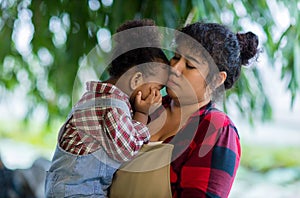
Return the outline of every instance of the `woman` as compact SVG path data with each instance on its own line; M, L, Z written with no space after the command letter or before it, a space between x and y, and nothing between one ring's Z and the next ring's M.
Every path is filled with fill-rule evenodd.
M176 38L177 49L175 55L170 61L171 71L167 85L167 95L163 100L164 108L160 108L152 119L153 126L162 125L152 137L152 141L162 141L166 144L170 144L174 146L169 174L172 197L228 197L232 185L239 165L241 153L239 137L235 125L226 114L215 108L214 102L224 89L230 89L235 83L239 77L242 65L247 65L250 59L257 56L258 39L256 35L251 32L243 34L239 33L235 34L226 27L219 24L198 22L182 28ZM154 178L145 178L145 182L139 181L137 185L145 185L149 188L157 184ZM118 191L123 174L116 174L112 192ZM139 188L134 183L126 186L127 191L131 188ZM185 33L198 42L187 41ZM158 195L153 191L152 197L166 197ZM123 198L127 194L122 192ZM151 197L151 195L146 195L142 197ZM202 47L196 46L200 43ZM131 192L131 196L136 194Z

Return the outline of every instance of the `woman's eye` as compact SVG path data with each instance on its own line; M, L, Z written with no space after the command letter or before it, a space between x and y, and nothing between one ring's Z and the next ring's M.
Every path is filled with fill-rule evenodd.
M188 64L186 64L186 67L189 69L194 69L195 67Z

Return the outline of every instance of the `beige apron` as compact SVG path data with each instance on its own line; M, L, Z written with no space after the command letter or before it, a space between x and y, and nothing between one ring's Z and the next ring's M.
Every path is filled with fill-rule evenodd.
M150 143L143 146L138 155L131 161L121 166L121 168L115 173L112 185L111 184L109 198L151 198L155 197L160 198L168 198L172 197L170 183L170 164L172 152L174 146L170 144L160 143L156 144Z

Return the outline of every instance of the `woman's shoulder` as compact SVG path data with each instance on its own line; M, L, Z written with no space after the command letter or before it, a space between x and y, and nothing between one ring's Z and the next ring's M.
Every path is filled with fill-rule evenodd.
M235 147L239 140L239 134L237 129L235 125L230 118L226 113L214 107L211 108L207 110L200 122L196 136L201 137L199 140L202 141L199 143L203 144L203 142L209 142L210 145L214 145L214 143L218 142L217 145L220 146L225 147L236 148L238 147Z
M211 124L213 124L214 128L218 129L229 126L235 128L235 126L233 122L229 116L228 115L228 114L223 111L219 110L215 105L211 105L206 111L204 114L203 120L204 120L210 123Z

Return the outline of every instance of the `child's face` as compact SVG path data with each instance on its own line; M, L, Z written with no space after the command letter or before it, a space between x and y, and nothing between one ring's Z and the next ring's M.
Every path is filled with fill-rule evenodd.
M142 99L148 98L146 97L149 96L151 88L152 89L161 90L166 84L168 80L169 72L169 68L167 65L163 66L164 65L159 65L153 69L155 69L155 75L150 75L145 77L144 79L144 83L135 90L136 94L139 91L143 92L142 93Z

